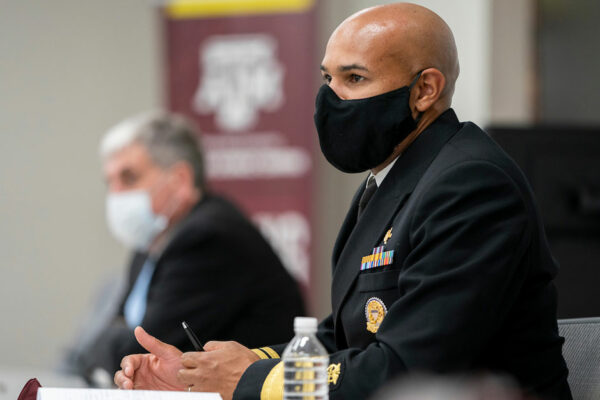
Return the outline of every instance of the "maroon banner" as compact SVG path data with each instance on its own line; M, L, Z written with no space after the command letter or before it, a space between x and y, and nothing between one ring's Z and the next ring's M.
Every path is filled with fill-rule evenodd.
M312 181L314 165L313 154L316 138L312 118L314 108L315 50L314 7L300 12L243 15L177 16L164 12L168 69L168 104L170 109L192 118L202 130L202 141L206 156L207 176L211 190L228 196L238 203L259 227L291 273L305 286L310 282L310 271L312 227L311 218Z

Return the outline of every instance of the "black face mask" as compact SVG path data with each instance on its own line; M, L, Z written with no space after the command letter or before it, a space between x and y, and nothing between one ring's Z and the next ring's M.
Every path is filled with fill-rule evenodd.
M362 172L380 165L392 154L394 147L407 137L416 127L416 122L413 118L409 106L409 99L410 91L422 73L419 73L410 85L385 93L364 99L348 100L341 100L329 86L323 85L317 93L314 120L318 133L321 150L328 161L335 167L344 172L351 173Z

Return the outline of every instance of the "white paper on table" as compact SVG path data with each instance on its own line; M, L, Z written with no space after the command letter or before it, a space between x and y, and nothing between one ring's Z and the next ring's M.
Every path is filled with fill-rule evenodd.
M92 389L70 388L53 388L43 387L38 389L37 396L37 400L143 400L222 400L220 394L216 393L186 392L166 391L123 390L113 389Z

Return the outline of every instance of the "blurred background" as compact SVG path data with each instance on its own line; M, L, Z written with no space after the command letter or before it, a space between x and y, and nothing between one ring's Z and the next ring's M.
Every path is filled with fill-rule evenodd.
M329 313L330 251L351 199L364 174L346 176L328 165L320 153L312 121L313 101L321 80L318 67L329 34L347 16L360 9L389 1L349 0L237 1L256 5L237 10L231 7L193 8L180 1L136 0L68 0L40 1L0 0L0 366L54 368L82 321L101 282L125 271L126 251L109 235L104 218L105 191L97 148L101 135L119 120L141 111L164 106L194 118L203 129L211 187L235 199L259 226L302 286L311 315L323 317ZM485 126L523 167L536 191L554 252L562 267L559 281L559 317L599 316L600 300L594 294L599 281L594 268L600 256L600 178L596 169L600 161L600 113L596 110L600 102L599 3L586 0L425 0L416 2L432 9L448 22L456 37L461 67L453 105L460 119ZM245 79L254 82L255 87L238 83ZM229 103L214 98L233 96ZM233 59L247 65L230 65Z

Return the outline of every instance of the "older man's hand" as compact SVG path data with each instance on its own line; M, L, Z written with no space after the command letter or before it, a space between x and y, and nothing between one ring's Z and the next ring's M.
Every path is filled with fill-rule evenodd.
M193 391L219 392L224 400L232 400L233 393L243 373L251 364L260 359L255 353L237 342L214 342L209 342L204 346L205 352L191 352L182 354L181 361L184 368L179 370L178 374L179 382Z
M177 378L178 371L182 368L181 359L182 352L175 347L161 341L146 333L141 327L137 327L134 332L137 340L151 354L137 354L124 357L121 363L121 370L117 371L114 378L115 384L121 389L160 390L183 390L188 387L180 383Z

